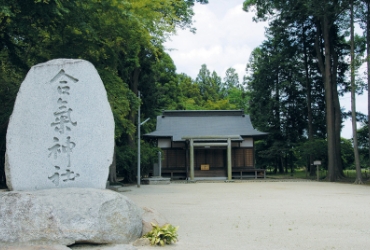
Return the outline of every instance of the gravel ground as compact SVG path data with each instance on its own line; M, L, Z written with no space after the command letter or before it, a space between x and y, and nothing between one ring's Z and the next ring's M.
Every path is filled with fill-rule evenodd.
M211 183L172 183L168 185L142 185L139 189L135 186L128 187L123 193L141 206L151 207L164 214L173 225L179 226L179 240L176 244L164 247L167 249L250 249L344 249L370 249L370 186L320 182L297 182L245 181L230 183L219 182ZM138 247L142 250L153 250L153 246Z

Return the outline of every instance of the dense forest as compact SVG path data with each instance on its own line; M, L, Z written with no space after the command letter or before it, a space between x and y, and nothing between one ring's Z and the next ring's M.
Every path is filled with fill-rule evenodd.
M370 78L359 76L360 65L368 65L366 59L370 53L368 32L370 28L370 1L316 1L245 0L243 10L255 12L255 20L269 20L269 27L266 32L266 39L246 60L246 72L241 83L235 69L231 68L221 73L211 72L205 64L199 66L199 73L195 80L185 74L176 72L176 66L162 44L179 29L187 29L191 32L196 32L192 22L194 4L207 4L208 0L80 0L27 0L23 1L1 1L0 6L0 160L0 184L5 182L3 167L6 148L5 140L8 121L11 114L18 89L30 66L56 58L80 58L93 62L104 83L115 119L116 163L117 173L128 181L135 181L137 161L136 143L137 113L140 104L142 119L151 118L149 122L142 126L141 134L155 130L156 117L163 109L174 110L219 110L242 109L250 115L254 126L261 131L268 132L268 137L256 142L256 165L261 168L269 168L281 173L304 167L314 171L310 164L319 158L328 171L327 180L334 181L344 178L343 169L357 168L358 173L363 168L369 167L369 116L360 114L354 109L350 112L340 109L339 96L352 91L352 98L369 88ZM157 149L149 142L142 140L142 174L157 160ZM340 138L341 123L347 117L363 122L352 140ZM364 35L353 35L354 22ZM362 183L362 175L357 175L356 182ZM142 96L138 98L139 90Z

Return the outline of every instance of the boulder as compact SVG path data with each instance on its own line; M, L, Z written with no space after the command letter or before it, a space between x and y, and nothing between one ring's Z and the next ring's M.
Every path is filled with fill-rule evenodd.
M81 244L83 245L78 245L70 247L74 250L137 250L137 248L130 244L125 244L101 245L91 245Z
M163 226L166 224L169 224L169 222L165 216L161 214L156 210L152 208L144 207L143 206L143 210L144 212L142 216L142 226L143 224L142 231L142 235L144 235L151 231L153 228L151 224L152 223L153 223L162 227Z
M97 71L92 64L84 60L64 59L56 59L32 67L20 87L9 122L6 141L6 157L5 168L7 185L10 190L33 190L72 187L105 189L109 168L112 163L114 151L114 120L103 83Z
M68 246L77 243L110 244L128 244L141 236L142 228L142 209L135 205L131 200L119 193L108 190L76 188L64 188L62 189L54 189L34 191L13 191L0 193L0 246L18 245L34 244L43 245L64 245Z
M99 245L79 244L81 245L76 245L71 248L61 245L31 245L13 246L9 246L1 248L1 250L137 250L137 248L132 245L128 244L117 244ZM139 245L142 246L144 245Z
M134 246L142 247L145 246L149 246L150 244L150 240L147 238L140 238L136 240L131 244Z
M19 246L4 246L0 249L5 250L71 250L71 248L61 245L21 245Z

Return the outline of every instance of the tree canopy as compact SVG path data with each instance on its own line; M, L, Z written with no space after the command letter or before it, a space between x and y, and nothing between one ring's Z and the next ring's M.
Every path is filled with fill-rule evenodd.
M138 89L148 90L143 94L148 96L152 89L156 89L157 96L163 87L168 95L172 86L177 84L177 77L174 76L175 68L172 61L164 51L162 43L170 36L175 34L177 28L195 30L192 26L193 7L195 3L207 3L207 0L171 0L167 1L155 0L108 0L104 1L96 0L68 1L52 0L27 0L25 1L1 1L0 6L0 50L1 64L0 73L1 79L0 98L4 103L0 112L0 136L1 163L3 167L5 150L5 137L7 126L7 122L11 113L18 88L27 71L32 65L56 58L82 58L93 63L100 73L106 88L116 123L116 140L119 156L133 149L133 145L126 147L127 139L132 143L136 128L134 116L139 104L137 96ZM174 105L162 100L153 99L157 102L154 106L150 103L144 111L150 113L153 109L158 111L161 107ZM121 161L122 170L127 176L130 170L127 166L127 161ZM155 112L150 114L155 117Z
M281 142L291 150L292 144L307 139L312 143L317 139L323 138L327 141L328 173L328 180L335 181L343 177L344 163L341 150L342 146L340 135L343 118L343 114L339 102L339 95L351 89L349 85L348 75L350 66L345 58L350 56L350 47L346 40L351 27L349 17L351 0L337 1L279 1L245 0L243 6L244 11L255 10L255 20L269 20L270 26L267 32L267 39L252 55L250 66L251 76L249 88L251 97L250 110L252 117L256 122L256 126L270 126L269 131L281 138L274 138L275 143ZM307 165L313 161L313 155L310 155ZM258 114L258 109L265 108L265 112ZM262 98L265 88L269 94ZM270 113L266 110L266 106L270 108ZM354 3L360 4L361 0Z
M192 21L194 15L193 8L194 4L207 4L208 0L83 0L79 1L65 0L27 0L23 1L0 1L0 98L2 105L0 111L0 166L4 166L5 140L8 121L20 83L31 66L54 58L81 58L92 62L98 70L106 88L116 124L115 137L116 141L117 171L129 181L135 179L136 155L137 110L140 105L142 118L153 118L141 128L143 133L155 130L155 118L163 109L178 110L213 110L242 109L251 116L253 124L257 129L269 133L265 139L256 142L257 154L257 164L261 167L273 167L275 172L285 172L305 165L309 170L313 160L320 158L328 167L328 180L335 181L343 177L343 169L352 167L351 142L339 137L343 119L347 113L340 107L339 96L355 88L359 94L365 83L356 82L356 87L351 87L348 75L351 66L347 60L350 54L348 39L350 28L350 2L355 7L354 16L365 34L354 39L357 67L369 58L370 4L366 1L355 0L319 1L244 0L243 7L245 11L255 11L255 21L270 20L265 41L252 52L250 59L246 58L246 72L242 77L231 67L224 72L210 71L206 64L199 65L199 73L194 79L183 73L179 74L172 59L164 47L164 42L179 29L187 29L191 32L195 32ZM358 130L361 165L369 165L369 124ZM143 173L156 159L156 149L151 142L143 142ZM137 95L140 90L142 95L140 103ZM0 174L0 182L5 180Z

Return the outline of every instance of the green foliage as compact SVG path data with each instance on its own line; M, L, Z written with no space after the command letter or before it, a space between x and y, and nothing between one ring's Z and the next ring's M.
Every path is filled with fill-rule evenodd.
M0 186L5 185L5 179L4 166L5 162L6 140L6 135L8 123L9 118L12 112L15 100L19 87L21 81L24 76L24 71L19 69L10 62L7 58L8 54L3 50L0 54L0 100L1 105L0 112Z
M141 148L141 172L143 176L146 175L148 175L148 172L153 169L153 164L158 162L158 152L161 150L155 146L153 146L150 142L146 142L142 141Z
M251 116L253 124L258 128L269 133L270 153L278 152L279 145L283 148L290 148L291 152L297 152L294 148L308 138L310 142L314 138L327 138L328 152L329 180L334 181L342 176L342 164L340 138L340 129L342 120L338 95L338 89L346 89L347 82L344 76L348 70L348 64L345 57L349 54L348 46L345 42L344 35L348 27L346 12L349 6L348 1L320 1L316 0L304 1L300 0L292 1L270 0L245 0L243 6L244 11L252 10L256 13L254 21L269 20L269 27L266 32L266 41L252 52L252 56L248 67L249 72L248 93L250 97L248 111ZM280 161L273 159L277 166L281 161L283 166L287 161L286 154L287 150L281 150ZM306 157L294 154L301 161L307 161Z
M167 224L162 227L159 226L153 223L151 223L153 227L153 229L145 235L144 234L143 238L148 238L150 241L151 245L158 245L163 246L167 244L169 244L176 243L178 240L178 236L177 231L179 227L175 227L170 224Z
M226 90L233 87L239 87L239 77L234 68L228 68L226 71L223 85L223 89L227 89Z
M357 130L358 141L358 145L360 154L361 166L370 166L369 163L369 132L368 125L364 123L362 127L361 128Z
M304 166L310 157L320 158L324 164L328 161L326 128L335 126L325 124L326 112L324 71L318 66L325 57L321 54L325 51L331 52L330 60L333 64L328 72L333 72L331 79L343 92L348 90L344 76L348 68L344 60L349 51L342 36L346 33L346 18L342 15L348 1L336 2L312 0L308 1L246 0L242 8L247 11L255 7L257 20L270 19L266 41L253 51L247 67L247 73L241 85L235 69L228 68L223 78L203 64L195 80L184 74L177 74L174 63L163 47L163 42L179 28L195 30L192 26L193 3L207 3L207 0L185 0L173 1L151 0L84 0L78 1L36 0L31 1L1 1L0 7L0 98L2 105L0 112L0 164L4 163L6 127L19 86L30 66L53 58L82 58L92 62L98 70L106 88L116 125L115 135L117 147L117 169L126 181L134 181L136 175L137 157L137 147L135 137L137 127L138 91L142 93L141 114L143 119L152 118L142 129L142 135L155 129L155 119L162 109L215 110L244 109L249 113L255 128L270 133L264 140L256 142L256 159L260 168L273 167L281 172L289 166ZM142 174L147 173L157 159L157 149L152 142L142 142ZM350 168L353 162L350 141L341 140L341 158L345 168ZM369 160L369 143L366 128L359 130L361 161ZM365 1L356 1L360 26L364 29L368 14ZM324 16L328 20L331 49L326 51L323 20ZM357 37L358 51L363 51L366 43L364 37Z
M107 91L108 97L109 102L114 116L115 122L115 137L119 138L125 133L131 136L134 134L136 129L134 124L128 119L128 117L131 107L137 107L139 104L138 99L132 91L128 88L127 84L123 82L121 78L118 77L116 73L112 71L107 69L98 70Z
M175 97L178 101L176 109L195 110L223 110L242 109L246 110L248 103L248 97L246 92L243 87L239 83L237 74L234 68L229 68L226 72L225 82L223 82L216 72L210 72L205 64L203 64L196 79L194 80L184 74L177 75L177 87L173 87L172 90L176 90L172 94L177 96L171 98L175 99ZM166 109L174 109L175 105L170 106L166 106Z
M227 98L229 101L230 105L234 105L235 107L235 109L240 109L247 110L249 101L249 97L246 91L242 88L234 87L232 87L227 90Z
M117 175L123 177L125 182L130 183L136 181L137 171L137 147L133 147L128 144L126 140L124 140L123 143L117 143L116 160L116 165ZM141 141L141 172L142 176L148 175L148 172L153 168L153 164L158 161L158 152L161 150L149 142Z
M200 92L204 100L206 101L210 100L211 101L217 101L220 99L221 87L221 79L214 70L211 74L207 67L207 65L203 64L200 69L198 75L195 80L195 81L199 86Z
M116 166L117 176L119 176L123 177L125 182L129 183L131 182L135 182L135 176L137 176L137 167L136 169L137 163L137 150L126 143L122 145L115 145L117 146L116 153Z
M353 146L351 140L343 138L341 138L341 157L343 164L343 169L349 169L354 166L354 151Z
M301 166L305 166L311 155L314 161L315 160L319 160L322 162L322 166L326 166L327 164L327 141L324 139L316 138L312 140L307 140L301 143L295 148L294 153L298 159L297 165ZM314 164L311 162L309 162L309 164Z
M307 140L301 143L295 148L294 153L298 160L297 162L298 166L305 166L310 156L312 156L314 160L320 160L322 164L321 165L326 169L328 163L328 159L327 140L323 139L316 138L312 140ZM341 137L341 158L343 165L343 169L351 169L354 163L354 159L353 146L351 140L346 139Z
M228 99L220 99L215 101L207 100L203 105L205 110L229 110L236 109L236 105L231 104Z
M18 88L27 71L32 65L56 58L81 58L92 62L99 72L106 88L116 124L115 136L117 145L118 165L122 172L130 179L134 177L133 170L136 157L134 153L136 146L133 141L137 126L135 117L139 105L137 95L138 90L142 91L143 96L154 95L143 103L142 116L154 118L159 110L167 106L174 109L182 107L176 95L169 95L177 92L177 78L172 60L164 51L162 44L170 35L175 33L177 28L192 28L193 6L195 2L207 4L208 0L187 0L173 1L151 0L107 0L103 1L97 0L64 1L56 0L30 0L28 1L1 1L0 6L0 96L2 103L0 114L0 161L2 166L5 152L5 136L8 119L11 113ZM168 98L157 98L163 96Z

